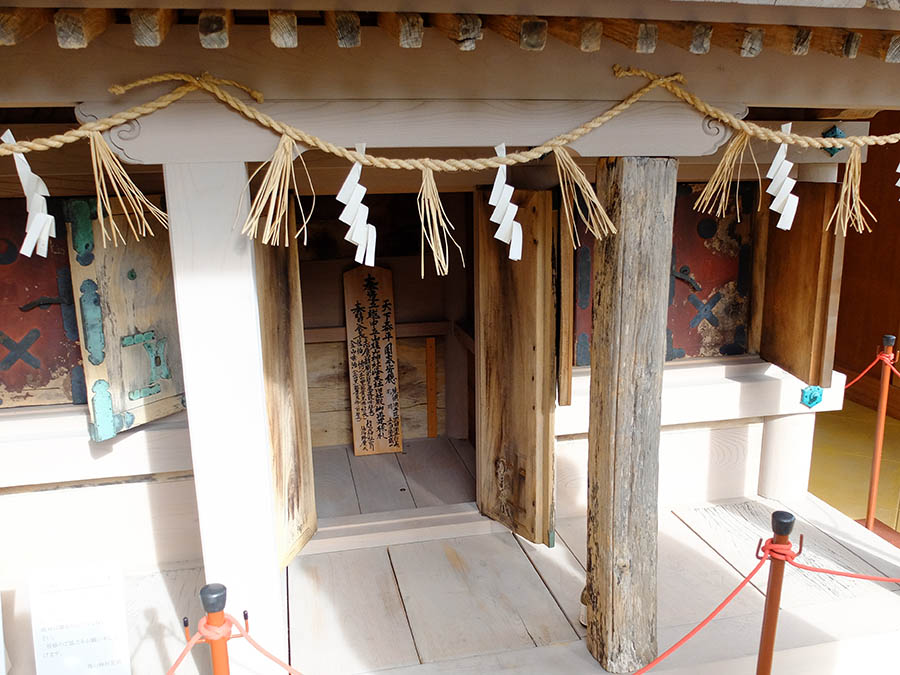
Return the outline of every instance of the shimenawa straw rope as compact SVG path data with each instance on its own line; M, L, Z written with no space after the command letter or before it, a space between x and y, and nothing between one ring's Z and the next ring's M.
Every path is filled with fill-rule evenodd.
M663 77L649 71L616 65L613 70L616 77L645 77L649 82L603 113L567 133L560 134L532 149L503 156L474 159L397 159L357 153L281 122L232 95L224 87L238 87L259 103L263 102L263 95L232 80L217 78L205 73L198 76L177 72L165 73L109 88L112 93L121 94L135 87L171 81L185 82L172 91L149 102L51 137L0 144L0 156L53 149L126 123L169 106L194 90L204 91L247 118L294 141L367 166L400 170L419 170L423 172L423 186L420 192L420 212L434 217L429 223L438 223L437 232L449 232L440 217L444 209L434 209L433 172L477 171L533 161L552 151L556 154L561 180L565 179L568 191L578 188L588 205L588 211L600 232L609 227L599 204L589 199L578 173L569 171L569 165L558 151L619 115L653 89L661 87L703 114L723 123L741 134L766 141L818 148L852 148L840 200L832 218L844 233L849 225L858 230L869 229L861 210L866 207L859 198L858 171L853 165L862 146L900 143L900 133L881 136L850 136L842 138L819 138L769 129L741 119L707 103L683 87L684 77L678 74ZM726 165L717 170L719 177L705 201L720 208L715 185L728 185L735 169ZM732 165L736 162L739 146L735 145L734 150L725 153ZM423 240L436 233L423 222ZM746 145L746 141L739 137L731 142ZM446 262L436 261L437 268L441 270ZM276 205L274 215L281 210ZM433 236L428 242L438 241Z

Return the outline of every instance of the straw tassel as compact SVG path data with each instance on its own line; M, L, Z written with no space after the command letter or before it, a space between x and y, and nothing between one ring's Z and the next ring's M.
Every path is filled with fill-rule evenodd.
M433 172L430 168L424 168L422 185L418 194L418 209L422 227L421 236L420 274L424 279L425 259L425 248L426 242L432 250L437 276L446 276L449 271L449 242L453 243L459 251L461 260L465 264L462 250L450 232L453 228L442 205L435 182Z
M117 156L111 150L99 131L91 131L90 136L90 147L98 206L98 219L103 237L103 245L110 239L116 247L120 239L123 244L126 240L112 214L112 198L118 200L130 229L136 240L154 234L145 214L145 210L164 227L168 227L168 215L147 199L125 171ZM111 187L114 197L110 192Z
M573 206L589 231L598 239L616 232L615 227L600 203L594 187L566 148L557 146L553 148L556 160L561 192L561 200L562 208L569 226L573 246L578 246L579 238L575 224Z
M307 241L307 227L311 214L304 213L299 197L293 163L296 146L295 141L285 134L281 138L271 159L259 167L250 178L251 181L264 167L268 167L251 205L249 214L240 232L250 238L256 238L261 222L263 226L261 242L265 244L280 245L282 231L284 234L284 246L289 246L289 213L292 187L302 219L302 224L294 236L304 235L304 246ZM315 205L315 193L308 170L301 154L299 158L304 167L313 197L313 209Z
M849 226L860 233L872 232L863 210L877 223L876 218L862 200L860 192L861 166L861 148L855 145L851 147L849 158L845 167L844 177L838 201L826 228L827 231L834 221L836 235L839 228L845 237Z
M751 138L749 134L741 131L730 141L718 166L696 201L694 205L694 210L719 217L727 215L732 182L735 184L735 199L738 221L740 217L739 188L740 168L745 152L749 148L757 173L757 177L760 183L760 206L761 204L761 177L754 153L750 142Z

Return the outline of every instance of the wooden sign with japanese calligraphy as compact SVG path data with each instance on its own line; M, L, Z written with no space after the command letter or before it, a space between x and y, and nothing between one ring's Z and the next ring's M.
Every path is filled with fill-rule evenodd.
M383 268L361 266L344 273L344 290L354 451L356 455L402 452L402 438L400 414L394 303L391 271Z

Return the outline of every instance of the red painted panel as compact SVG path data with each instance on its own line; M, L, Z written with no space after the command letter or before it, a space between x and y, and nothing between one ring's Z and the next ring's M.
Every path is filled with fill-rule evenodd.
M75 313L72 296L64 223L57 216L57 238L50 238L48 256L44 258L35 254L30 258L17 254L23 240L26 215L24 199L0 199L0 407L73 402L73 376L76 402L84 402L84 384Z

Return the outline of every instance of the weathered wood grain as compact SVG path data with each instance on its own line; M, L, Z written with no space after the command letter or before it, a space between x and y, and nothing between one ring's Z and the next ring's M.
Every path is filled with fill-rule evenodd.
M270 39L272 44L279 48L297 48L299 43L298 37L297 16L296 12L289 10L268 10L268 19L270 30Z
M176 18L176 9L158 9L129 9L129 17L133 33L134 45L144 47L156 47L161 46Z
M346 345L339 343L306 344L310 398L313 447L353 443L352 433ZM427 437L427 398L425 338L400 338L397 342L401 417L405 439ZM445 341L441 339L436 343L437 407L438 434L444 433L446 425L445 378Z
M630 19L604 19L604 32L606 36L639 54L652 54L656 51L658 36L658 27L656 23L651 23Z
M361 46L360 19L358 12L340 11L325 11L324 14L325 23L335 36L337 40L337 43L340 48L353 48Z
M557 226L559 242L558 288L557 304L558 308L558 355L557 378L558 386L557 403L561 406L570 406L572 401L572 384L574 360L574 313L575 309L574 280L574 249L567 229ZM554 210L553 221L559 224L559 214Z
M761 356L811 385L830 386L834 355L834 346L840 289L840 277L843 259L844 238L824 229L836 201L837 185L828 183L797 183L794 190L803 206L798 212L790 231L771 229L767 235L765 258L765 298L762 308L759 351Z
M855 59L858 55L862 39L861 33L843 28L818 27L813 30L810 45L813 49L842 58Z
M0 8L0 46L13 46L20 43L48 23L53 16L53 10L49 9L29 8L17 7L19 8Z
M398 44L402 48L422 48L424 33L424 21L421 13L395 12L379 12L378 17L378 25L388 33Z
M588 482L588 648L605 669L625 673L645 665L657 655L656 615L658 454L663 364L677 168L676 159L624 158L608 161L598 171L598 193L619 233L595 243L593 254L594 286Z
M476 14L454 14L438 13L429 15L430 25L441 32L457 45L460 51L474 51L477 41L483 39L482 18Z
M766 27L753 25L735 24L714 25L711 39L713 44L733 52L745 58L752 58L757 56L762 52L767 31Z
M602 20L573 17L548 17L548 28L550 35L583 52L594 52L599 50L602 42L603 24Z
M527 51L541 51L545 48L548 31L548 23L546 19L533 16L503 15L488 15L484 20L487 27L507 39L519 45L520 49Z
M748 574L756 562L752 554L760 538L771 538L771 513L782 506L753 500L693 508L676 509L675 514L714 549L742 575ZM841 577L809 573L787 566L781 605L787 609L818 603L846 600L871 594L883 594L885 589L898 590L896 584L880 584ZM838 541L804 520L800 513L791 538L796 543L802 533L804 537L803 564L867 575L879 575L878 571ZM758 575L751 583L764 593L767 585L767 575Z
M294 237L288 237L289 246L269 246L254 240L260 331L274 494L274 512L277 523L278 559L283 566L289 563L316 531L317 525L309 400L303 325L303 308L299 276L298 243Z
M482 512L533 542L552 542L553 430L553 415L556 380L555 328L555 292L552 286L552 254L554 230L549 192L516 191L512 202L519 206L516 217L525 231L522 260L511 266L504 247L492 237L496 226L489 219L491 212L485 192L476 194L475 259L476 434L478 455L477 502Z
M54 16L54 23L59 47L66 49L78 49L87 47L93 39L103 33L114 20L113 11L109 9L90 8L88 9L59 9Z
M184 389L178 324L175 312L175 294L172 280L168 231L156 222L155 234L134 245L104 247L94 200L74 199L67 202L67 219L70 223L68 247L75 304L94 440L108 440L119 432L174 413L184 408ZM125 215L112 215L126 232Z
M204 9L200 14L198 20L198 32L201 45L207 49L217 49L228 48L230 41L230 30L233 24L233 11L229 9Z

